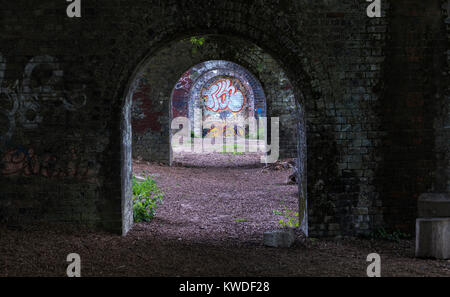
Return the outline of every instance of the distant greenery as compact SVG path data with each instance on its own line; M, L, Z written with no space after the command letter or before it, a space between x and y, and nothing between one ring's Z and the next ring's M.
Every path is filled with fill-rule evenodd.
M158 205L162 203L163 199L163 194L160 189L155 182L151 177L147 177L143 182L138 182L134 175L132 179L133 199L133 216L135 222L148 222L155 216Z
M235 144L233 145L223 145L223 151L220 153L227 154L225 153L236 155L241 155L245 153L243 151L242 153L243 148L241 145Z
M251 139L257 139L264 140L265 138L265 129L260 127L256 133L248 133L246 134L246 138Z
M194 131L195 130L191 130L191 131L190 135L192 139L195 138L204 138L200 135L196 135Z
M233 155L242 155L245 153L243 152L232 152Z

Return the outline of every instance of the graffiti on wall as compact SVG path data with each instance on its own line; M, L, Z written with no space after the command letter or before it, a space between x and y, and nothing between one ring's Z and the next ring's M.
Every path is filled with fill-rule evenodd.
M1 169L1 176L22 176L26 177L33 176L40 176L48 178L76 178L74 179L90 182L96 182L96 177L101 167L95 162L82 159L74 148L63 154L59 158L50 153L45 153L39 157L33 148L26 149L26 148L19 147L6 152L0 161L3 165Z
M213 138L222 137L245 137L245 124L248 113L246 106L246 98L247 92L241 90L246 90L240 80L234 77L224 76L215 76L202 86L199 97L203 98L203 137L209 137Z
M0 123L4 126L0 127L0 152L4 153L0 157L0 176L18 176L22 177L41 176L49 178L58 178L67 177L91 182L95 182L99 167L94 161L81 160L75 150L60 153L58 157L51 153L43 153L39 156L34 148L15 147L8 149L9 143L19 128L30 130L38 128L45 120L42 110L47 106L62 106L65 110L73 112L78 110L86 105L87 99L85 92L86 86L82 85L79 89L67 91L63 80L64 74L56 58L47 55L36 56L29 60L25 67L21 78L8 83L6 81L7 60L0 53Z
M132 98L131 113L131 118L133 130L133 133L138 134L142 134L149 130L156 131L161 131L161 124L159 119L164 113L160 111L155 111L158 107L152 99L151 93L150 80L146 77L142 77L139 82L135 91L131 94Z
M188 113L189 103L189 92L192 86L191 69L185 73L183 75L177 83L173 91L172 98L172 118L181 117L186 117Z
M206 89L202 90L202 97L205 103L205 107L209 110L213 112L218 112L228 110L234 113L239 113L244 107L245 101L245 97L243 93L234 86L231 79L223 79L213 84Z
M183 74L183 75L177 83L175 87L176 90L180 90L180 89L184 90L188 90L190 89L192 84L191 75L191 71L187 71L187 72Z
M63 73L57 60L50 56L37 56L31 59L25 67L23 74L23 78L8 86L3 86L6 69L6 60L0 53L0 116L7 126L0 135L0 143L4 144L12 138L18 125L26 129L35 129L42 123L43 118L40 113L41 105L46 102L55 101L60 101L66 110L71 111L75 111L86 105L87 98L85 92L85 84L81 89L68 91L60 87L63 77ZM46 81L42 83L42 77L46 77Z

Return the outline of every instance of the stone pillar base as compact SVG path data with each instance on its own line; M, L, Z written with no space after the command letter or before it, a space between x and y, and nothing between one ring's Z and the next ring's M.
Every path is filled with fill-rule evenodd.
M285 228L287 229L282 229L271 231L269 231L265 232L263 237L265 246L274 247L289 247L293 244L294 240L294 233L293 229L289 228Z
M416 257L443 259L450 259L450 218L420 218L416 220Z

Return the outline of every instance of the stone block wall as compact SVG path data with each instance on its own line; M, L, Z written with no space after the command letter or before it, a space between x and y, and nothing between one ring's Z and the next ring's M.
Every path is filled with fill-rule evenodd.
M439 34L442 38L440 45L436 51L435 55L439 56L443 54L442 60L437 61L434 68L435 76L437 79L437 87L439 91L438 95L436 96L438 100L438 115L435 122L436 138L436 151L437 167L435 175L435 185L433 190L436 192L445 192L450 193L450 107L450 52L449 48L450 36L450 1L446 0L442 2L442 6L441 6L444 22L443 28ZM442 72L440 65L446 65L446 69Z
M273 115L297 118L300 130L294 128L281 138L294 145L298 142L292 135L298 132L300 158L306 163L300 193L307 193L310 234L314 236L332 236L340 234L367 234L381 226L406 231L413 230L418 194L436 189L449 189L448 108L448 11L440 0L425 1L409 0L382 1L383 17L370 19L365 15L368 2L361 0L294 1L288 0L240 1L193 0L185 1L115 0L82 1L82 17L70 19L66 16L66 1L31 1L2 2L0 9L0 219L5 225L39 221L60 221L82 223L120 232L129 229L129 210L123 202L129 188L131 134L126 125L127 98L136 90L132 84L147 64L148 79L159 91L150 90L152 128L146 133L157 158L166 158L169 137L168 118L157 113L168 109L173 86L187 69L206 60L228 60L243 66L257 77L269 98L275 98L289 87L298 103L289 113L281 110L286 104L275 100L268 110ZM216 36L215 50L200 50L195 54L178 56L174 65L174 53L185 38L204 35ZM286 77L291 86L283 84Z

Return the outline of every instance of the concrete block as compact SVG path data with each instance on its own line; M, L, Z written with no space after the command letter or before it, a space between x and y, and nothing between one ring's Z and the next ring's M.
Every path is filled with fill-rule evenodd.
M446 259L450 259L450 218L421 218L416 220L416 257Z
M278 230L268 231L264 233L264 245L271 247L289 247L293 244L294 240L294 233L292 229L280 229Z
M450 218L450 194L446 193L426 193L419 196L418 202L418 210L419 218Z

